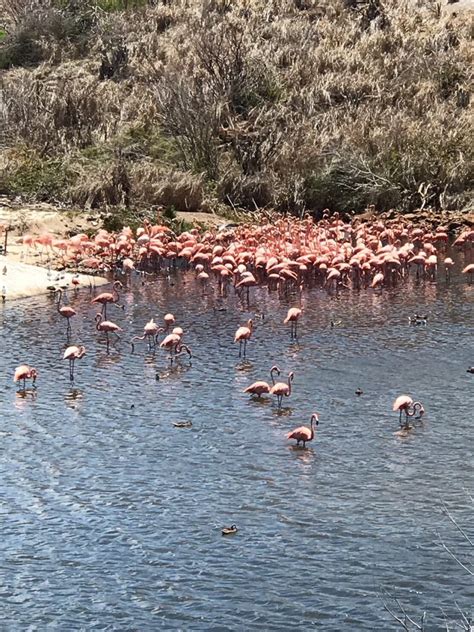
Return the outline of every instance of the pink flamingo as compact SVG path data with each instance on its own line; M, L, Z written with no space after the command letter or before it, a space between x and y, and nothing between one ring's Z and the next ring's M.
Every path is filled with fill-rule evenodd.
M245 393L249 393L252 395L256 395L260 398L264 394L270 394L271 386L267 382L263 381L256 381L245 389L243 392ZM274 372L278 373L279 376L281 372L279 368L276 365L271 368L270 373L272 385L275 385Z
M239 294L240 297L242 292L246 289L247 295L247 304L249 301L249 297L250 287L253 287L257 285L257 281L252 273L246 271L241 275L241 279L235 286L236 290Z
M286 435L287 439L297 439L297 447L302 442L305 449L305 443L313 440L315 434L315 430L314 426L319 424L319 418L317 413L313 413L311 417L310 423L310 427L304 426L297 427Z
M399 421L401 425L402 413L405 412L405 425L408 426L409 422L409 418L414 416L418 411L418 415L417 419L421 419L425 411L423 405L419 402L414 402L410 396L406 395L401 395L393 402L393 411L399 411Z
M464 274L468 275L469 284L470 283L472 283L472 281L474 273L474 263L472 263L468 265L462 270L462 274Z
M32 379L32 387L36 389L36 385L35 385L38 374L37 369L28 365L21 365L16 368L14 375L14 382L18 382L22 380L23 382L23 390L25 390L26 384L26 379Z
M172 326L174 325L176 321L175 316L171 313L166 313L163 319L165 323L166 329L167 330Z
M72 345L68 347L65 351L63 357L64 360L69 360L70 379L72 383L74 380L74 365L75 361L82 358L86 353L86 349L83 345L79 346Z
M290 372L288 375L288 383L280 382L277 383L271 388L270 393L272 395L276 395L278 403L278 408L281 408L283 396L288 397L291 395L292 389L292 382L294 378L294 373Z
M253 330L253 323L252 319L249 319L246 326L242 326L237 329L234 339L234 343L238 341L240 345L239 348L239 358L242 354L242 344L243 346L243 352L244 358L246 355L246 349L248 340L250 340Z
M371 288L376 288L381 287L384 281L384 277L383 273L379 272L374 276L374 277L371 284Z
M103 320L103 316L102 313L98 313L95 318L97 331L106 333L107 347L107 352L109 348L109 333L114 333L117 337L119 339L118 331L123 331L119 326L114 323L110 321Z
M58 313L62 316L67 319L67 334L69 335L71 331L70 319L78 313L71 307L67 305L60 306L61 304L63 293L63 289L57 289L56 294L58 295L57 308Z
M290 308L284 321L284 325L290 322L291 330L291 338L297 338L297 329L298 321L303 311L299 308Z
M454 261L450 257L446 257L444 260L445 269L446 279L448 282L450 280L451 272L450 273L451 267L455 266L454 265Z
M136 336L132 338L131 342L132 350L132 354L134 351L134 341L139 340L141 341L148 337L149 348L155 347L157 341L156 339L158 334L164 331L164 328L160 327L152 319L146 323L144 327L144 332L142 336Z
M113 285L113 293L105 292L100 294L91 301L92 304L98 303L102 304L102 308L101 312L105 318L107 317L106 310L108 303L114 304L118 307L124 307L118 304L120 297L117 288L123 289L123 284L119 281L115 281Z
M172 333L167 335L160 344L160 348L164 348L170 352L170 360L171 364L180 355L186 351L190 359L192 356L192 352L190 348L186 345L181 342L182 334Z

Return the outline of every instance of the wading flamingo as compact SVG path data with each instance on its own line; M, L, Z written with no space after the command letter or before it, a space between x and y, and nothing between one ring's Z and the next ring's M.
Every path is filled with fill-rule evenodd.
M294 378L294 373L290 372L288 375L288 383L280 382L277 383L271 388L270 393L272 395L276 395L278 403L278 408L281 408L283 396L288 397L291 395L292 389L292 382Z
M166 329L167 330L172 326L174 325L176 321L175 316L171 313L166 313L163 319L165 323Z
M243 346L243 352L244 358L246 355L246 349L248 340L250 340L253 330L253 323L252 319L249 319L246 326L242 326L238 328L235 334L234 343L239 341L239 357L243 356L242 355L242 344Z
M97 331L106 333L107 347L107 351L109 348L109 333L114 333L119 340L120 338L117 332L119 331L123 331L119 326L114 323L110 321L103 320L103 316L102 313L98 313L95 318Z
M181 342L181 338L183 334L173 333L167 335L160 344L160 348L164 348L170 352L170 359L171 365L177 357L183 353L187 353L190 359L192 357L192 353L190 348L186 345Z
M315 434L315 430L314 426L319 424L319 418L317 413L313 413L311 417L310 423L310 427L305 426L301 426L297 428L290 432L286 435L287 439L296 439L297 443L298 447L301 441L305 449L305 443L313 440Z
M67 319L67 334L69 335L71 331L70 318L76 315L76 311L71 307L67 305L60 306L61 304L63 293L63 289L57 289L55 293L58 295L57 306L57 310L60 315Z
M303 311L299 308L290 308L284 321L284 325L290 322L291 330L291 338L297 338L297 329L298 321Z
M92 304L98 303L102 304L102 308L101 312L105 318L107 317L106 310L108 303L114 304L118 307L124 307L118 304L118 302L120 297L117 288L123 289L123 284L119 281L115 281L113 285L113 293L105 292L100 294L91 301Z
M22 380L23 382L23 390L25 390L26 384L26 379L32 379L32 387L36 389L36 385L35 385L38 374L37 369L28 365L21 365L16 368L14 375L14 382L18 382Z
M418 413L417 419L421 419L425 411L423 405L419 402L414 402L410 396L406 395L401 395L393 402L393 411L399 411L399 419L400 425L402 422L402 413L405 412L405 425L408 426L409 422L409 418L414 417Z
M263 381L256 381L248 387L242 392L247 393L252 395L256 395L260 398L264 394L270 394L271 386L267 382ZM276 365L271 368L270 373L272 384L275 385L274 372L276 372L279 376L281 372L279 368Z
M155 347L157 342L156 338L159 333L164 331L164 328L160 327L152 319L146 323L144 327L144 332L142 336L137 336L133 337L131 341L132 353L134 352L134 341L142 341L148 338L148 343L150 349Z
M83 345L79 346L72 345L68 347L65 351L63 357L64 360L69 360L70 380L74 382L74 364L77 359L81 359L86 353L86 349Z
M474 273L474 263L472 263L468 265L462 270L462 274L464 274L468 275L469 284L470 282L471 284L473 279Z

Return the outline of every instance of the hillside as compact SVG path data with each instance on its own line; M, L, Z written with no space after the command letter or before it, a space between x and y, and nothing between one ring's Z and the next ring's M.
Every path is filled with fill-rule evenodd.
M430 1L360 0L103 0L99 2L68 0L8 0L0 1L2 26L0 52L2 91L0 107L0 195L88 208L164 208L172 211L272 208L295 213L320 212L326 208L360 212L370 204L383 211L395 207L403 211L426 207L460 209L472 207L473 156L472 75L473 62L472 13Z

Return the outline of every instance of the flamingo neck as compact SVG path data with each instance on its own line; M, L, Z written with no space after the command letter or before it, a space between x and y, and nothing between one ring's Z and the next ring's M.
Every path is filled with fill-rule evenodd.
M292 384L291 386L292 379L290 375L288 377L288 387L289 391L288 392L288 396L292 395L291 394L292 388Z

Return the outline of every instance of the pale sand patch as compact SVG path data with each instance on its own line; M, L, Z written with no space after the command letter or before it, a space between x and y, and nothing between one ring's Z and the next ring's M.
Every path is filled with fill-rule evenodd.
M69 273L18 262L2 255L0 258L0 283L2 299L4 294L6 301L49 293L51 288L62 288L66 287L70 289L74 287L71 283L74 276L79 282L78 287L100 286L109 283L108 279L81 274L77 275Z

